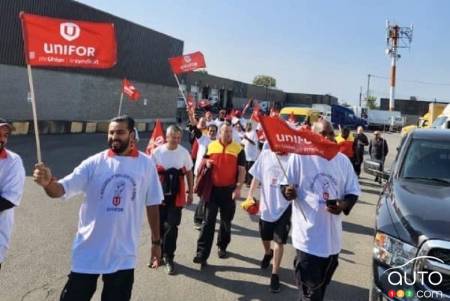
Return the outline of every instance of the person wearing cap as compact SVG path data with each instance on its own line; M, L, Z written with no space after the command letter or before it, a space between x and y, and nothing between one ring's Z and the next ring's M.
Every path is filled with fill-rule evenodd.
M368 150L371 158L373 160L379 161L381 163L380 167L380 171L383 171L384 167L384 163L389 150L387 142L381 137L381 133L379 131L375 131L374 134L374 138L370 141ZM377 175L374 180L376 182L381 182L381 178Z
M102 275L103 285L102 300L130 300L133 286L135 269L144 213L146 211L151 234L150 260L149 267L158 268L161 255L160 225L159 218L159 206L164 198L156 167L151 158L132 146L134 135L134 119L128 116L117 116L110 121L108 131L108 144L109 148L88 158L75 168L72 173L59 180L52 176L51 170L42 162L36 164L33 174L34 181L43 188L49 197L67 199L82 194L84 198L79 211L78 230L73 241L71 270L59 301L78 301L91 300L96 290L98 277Z
M16 206L19 206L23 193L25 178L25 171L21 157L17 154L5 148L7 144L9 136L14 128L4 119L0 117L0 268L5 259L6 254L9 244L14 221L14 211Z

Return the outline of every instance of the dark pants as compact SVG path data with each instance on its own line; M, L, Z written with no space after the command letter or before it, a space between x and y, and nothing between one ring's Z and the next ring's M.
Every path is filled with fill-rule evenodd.
M130 301L134 279L134 269L129 270L121 270L111 274L103 274L102 279L104 284L101 296L101 301ZM90 301L96 290L97 280L100 274L87 274L71 272L68 277L69 278L60 296L60 301Z
M216 220L218 211L220 210L220 227L217 242L218 249L226 250L227 247L231 240L231 225L235 212L236 206L235 202L232 198L232 195L234 188L230 187L213 187L210 200L205 204L205 217L197 244L197 255L206 260L209 257L214 237Z
M203 220L204 220L205 210L205 202L201 197L197 206L194 215L194 223L197 224L202 224Z
M251 185L250 184L253 178L253 176L248 172L253 165L255 161L246 161L246 173L245 182L247 185Z
M160 229L161 245L162 255L169 259L173 259L176 248L176 244L178 233L178 227L181 221L182 212L182 208L174 206L173 201L159 206L160 220Z
M338 265L338 254L330 256L326 258L316 256L297 250L297 254L294 261L295 275L296 280L299 291L299 301L322 301L324 298L326 289L331 280L334 273Z

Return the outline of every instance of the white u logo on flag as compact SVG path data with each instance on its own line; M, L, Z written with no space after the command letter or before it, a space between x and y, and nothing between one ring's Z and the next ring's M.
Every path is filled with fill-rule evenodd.
M76 39L80 36L80 29L78 25L74 23L66 22L60 24L60 33L62 37L68 41L72 41Z

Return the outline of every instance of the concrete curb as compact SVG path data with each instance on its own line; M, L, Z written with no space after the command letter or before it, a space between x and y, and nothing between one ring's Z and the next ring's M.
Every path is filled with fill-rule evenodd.
M107 133L108 131L109 121L102 120L100 121L63 121L39 121L38 124L40 134L70 134L93 133ZM34 122L29 120L27 121L13 121L12 124L14 128L12 135L29 135L34 134ZM136 120L136 127L140 133L152 130L156 119L142 119L140 120ZM161 118L165 128L171 124L175 124L175 118Z

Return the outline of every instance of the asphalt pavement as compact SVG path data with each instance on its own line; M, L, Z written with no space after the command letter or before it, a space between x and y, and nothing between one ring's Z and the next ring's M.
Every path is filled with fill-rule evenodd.
M213 247L207 268L202 270L192 262L199 232L193 229L193 215L195 206L189 206L183 210L182 222L179 228L178 246L175 259L177 273L172 276L167 275L164 269L152 270L147 267L150 249L150 237L148 225L144 223L141 239L132 300L140 301L155 300L242 300L297 300L297 289L294 282L292 267L295 251L290 243L286 246L280 276L282 286L280 294L270 294L268 287L271 268L263 271L258 267L263 254L263 249L259 238L257 217L249 215L238 206L232 228L232 241L229 247L230 257L222 260L217 257L217 247ZM0 300L5 301L57 300L69 273L72 240L76 231L79 207L82 200L80 196L66 202L48 198L42 189L34 183L30 177L35 160L34 136L17 136L10 138L8 147L22 156L27 172L25 191L21 206L16 209L15 227L8 256L0 272ZM351 214L344 219L343 249L340 256L339 266L327 291L326 300L346 301L351 300L368 300L371 274L372 238L376 203L381 186L373 181L373 177L363 174L360 181L363 194ZM42 136L43 159L52 169L58 178L68 173L86 157L106 148L106 134L81 134L77 135L52 135ZM393 159L400 139L399 134L384 134L391 149L386 163L388 167ZM99 279L97 292L92 300L99 300L102 284ZM149 138L140 140L140 148L144 150ZM141 138L148 137L149 133L140 133ZM245 188L242 195L247 196Z

